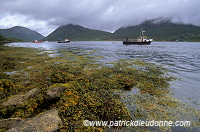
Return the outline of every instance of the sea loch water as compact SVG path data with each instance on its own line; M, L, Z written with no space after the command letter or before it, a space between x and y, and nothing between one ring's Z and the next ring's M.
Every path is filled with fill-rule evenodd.
M62 43L52 42L36 44L34 43L11 43L6 45L13 46L22 47L43 48L43 49L56 51L60 49L77 49L92 50L96 50L95 55L104 56L100 61L107 62L119 59L134 59L139 58L142 60L158 64L163 66L170 70L170 74L180 79L172 82L171 86L173 89L174 96L190 104L194 107L200 109L200 50L200 42L152 42L151 45L123 45L121 41L111 42L113 41L74 41L69 43Z

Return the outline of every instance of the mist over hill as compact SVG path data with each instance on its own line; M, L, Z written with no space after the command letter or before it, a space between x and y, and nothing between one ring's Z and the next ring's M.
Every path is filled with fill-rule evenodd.
M155 19L152 20L147 20L142 23L138 25L125 27L120 28L115 31L114 34L125 37L126 36L130 38L138 38L136 37L140 35L141 28L145 31L145 35L154 39L155 40L160 41L200 41L200 27L192 25L188 25L179 23L173 23L169 20Z

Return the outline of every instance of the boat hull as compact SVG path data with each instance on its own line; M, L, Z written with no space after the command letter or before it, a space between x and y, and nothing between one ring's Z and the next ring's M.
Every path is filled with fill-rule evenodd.
M41 42L32 42L35 43L43 43Z
M71 41L58 41L58 43L69 43Z
M123 44L126 45L150 45L151 41L146 42L142 42L128 41L123 41Z

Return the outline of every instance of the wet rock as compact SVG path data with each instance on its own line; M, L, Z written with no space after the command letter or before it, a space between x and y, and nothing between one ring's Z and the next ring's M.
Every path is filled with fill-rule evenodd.
M9 119L4 119L0 120L0 129L3 128L5 128L11 125L20 121L22 121L22 119L20 118L7 118Z
M16 123L10 126L8 130L5 132L52 132L58 130L62 124L62 122L58 114L58 111L55 109L53 109L35 117L26 119L22 121Z
M35 88L31 90L30 91L23 95L17 95L13 96L6 101L1 104L2 106L7 107L5 106L19 105L24 103L25 102L29 99L35 96L39 93L39 89Z
M64 87L53 87L47 90L47 95L52 99L59 98L66 88Z

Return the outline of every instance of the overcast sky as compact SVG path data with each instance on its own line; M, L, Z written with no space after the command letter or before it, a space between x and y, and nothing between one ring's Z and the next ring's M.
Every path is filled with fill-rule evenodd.
M22 26L27 27L40 33L46 36L56 29L58 27L62 25L66 25L71 23L80 25L89 28L113 32L120 27L125 26L131 25L135 25L140 23L147 19L151 19L160 17L169 18L175 22L179 22L187 24L192 24L200 27L200 0L0 0L0 29L9 28L15 26Z

